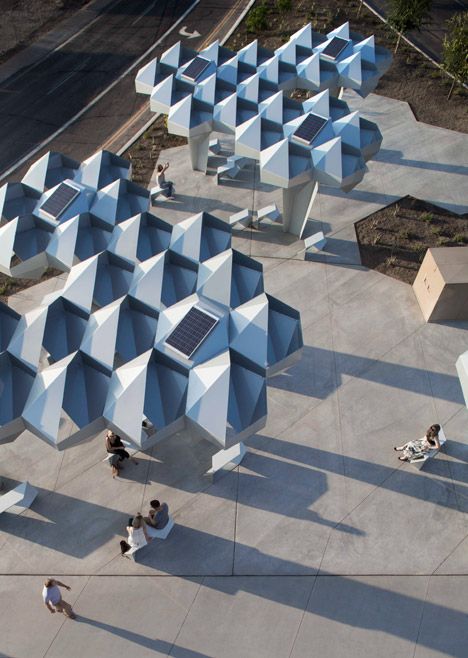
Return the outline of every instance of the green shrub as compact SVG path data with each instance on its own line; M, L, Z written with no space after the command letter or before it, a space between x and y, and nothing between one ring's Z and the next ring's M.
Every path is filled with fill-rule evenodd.
M255 33L267 29L268 25L267 17L268 13L268 8L264 5L259 5L258 7L254 7L249 13L246 20L246 26L248 31Z
M433 213L429 212L422 212L420 216L421 221L429 223L431 223L434 219Z
M398 49L402 35L411 30L416 29L420 30L421 26L431 7L432 0L390 0L390 5L388 15L388 24L397 31L398 36L394 52L396 53Z
M400 229L398 233L398 238L401 240L408 240L410 235L408 229Z
M292 0L277 0L276 4L277 8L281 13L285 13L291 10L292 6Z
M449 90L448 99L450 99L456 82L462 84L466 84L468 80L468 10L455 15L447 21L448 33L444 38L443 45L443 68L455 78Z
M463 244L468 243L468 235L464 233L458 233L453 236L453 241L457 243L461 243Z

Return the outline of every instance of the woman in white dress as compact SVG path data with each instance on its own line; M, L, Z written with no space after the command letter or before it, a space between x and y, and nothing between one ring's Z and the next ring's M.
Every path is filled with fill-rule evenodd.
M127 526L128 539L127 540L130 547L140 548L144 546L151 541L151 537L147 534L146 525L140 512L133 519L131 525Z
M404 461L409 461L434 449L440 449L440 443L438 437L441 425L435 424L430 426L423 438L411 441L399 447L395 446L394 451L402 451L403 455L399 457L399 460Z

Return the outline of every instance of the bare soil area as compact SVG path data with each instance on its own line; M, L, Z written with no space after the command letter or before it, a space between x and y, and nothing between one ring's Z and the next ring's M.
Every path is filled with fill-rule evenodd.
M186 138L167 133L166 120L166 116L159 116L151 126L123 155L132 162L132 180L136 183L146 187L148 186L161 151L170 148L183 145L187 143Z
M1 5L0 38L0 64L36 39L42 34L50 30L59 22L87 4L90 0L2 0Z
M48 279L62 274L61 271L54 268L48 268L40 279L26 279L12 278L0 273L0 300L6 303L8 297L37 284Z
M433 247L468 246L468 215L459 216L426 202L407 196L399 201L355 223L356 233L363 265L408 283L413 283L427 249Z

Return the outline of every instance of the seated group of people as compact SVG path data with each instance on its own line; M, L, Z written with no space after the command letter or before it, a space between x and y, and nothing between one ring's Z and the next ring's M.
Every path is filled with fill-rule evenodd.
M393 450L404 452L400 457L399 455L399 460L404 461L411 461L430 452L435 449L438 450L440 449L439 433L441 428L439 424L432 424L429 428L423 438L407 442L401 446L395 446Z
M143 517L141 513L137 513L134 517L129 518L127 528L127 540L122 540L120 544L122 555L132 548L141 548L152 540L147 528L150 527L159 530L164 529L169 521L169 509L167 503L162 503L155 499L150 502L150 509L147 516Z

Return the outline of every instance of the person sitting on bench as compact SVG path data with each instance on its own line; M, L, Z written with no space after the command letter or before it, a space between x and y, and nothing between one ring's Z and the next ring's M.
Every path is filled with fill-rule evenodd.
M162 164L158 164L157 169L157 182L160 188L164 190L165 196L169 199L174 199L173 191L174 185L172 181L166 181L165 176L165 172L169 166L168 162L163 166Z
M147 533L144 519L139 512L135 517L129 520L129 524L127 527L128 538L127 541L130 547L140 548L144 546L152 540Z
M423 438L411 441L399 447L395 446L394 451L402 451L403 455L399 457L399 460L404 461L410 461L433 450L439 450L440 448L439 436L440 426L438 423L430 426Z
M163 529L167 524L169 520L169 513L168 506L165 502L161 504L159 500L151 500L150 503L151 509L149 510L148 517L145 518L145 522L149 525L156 529Z
M112 470L113 477L119 474L119 471L122 467L122 463L124 459L129 459L130 455L126 449L120 437L110 430L108 430L106 434L106 450L111 456L109 460ZM134 459L131 460L136 464L139 463Z

